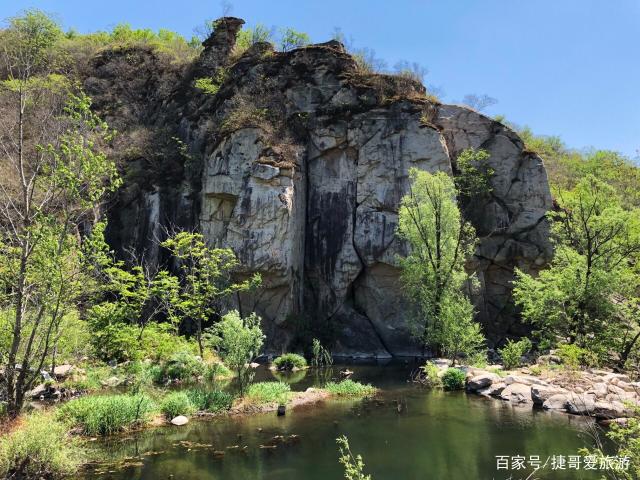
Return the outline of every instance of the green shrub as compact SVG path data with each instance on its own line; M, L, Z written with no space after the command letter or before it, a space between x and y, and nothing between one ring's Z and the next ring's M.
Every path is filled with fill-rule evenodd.
M229 378L234 375L232 371L223 364L218 362L207 365L204 376L207 381L211 382L215 382L216 380Z
M194 388L186 391L187 396L193 405L200 411L217 412L229 410L232 405L234 397L229 393L219 390L209 390L202 388Z
M140 359L141 355L140 344L138 340L140 333L140 328L136 326L122 323L114 323L105 326L99 329L94 329L91 342L96 356L101 360L108 362L114 360L118 362ZM93 310L97 310L104 305L98 305Z
M10 433L0 437L0 477L7 478L58 479L75 473L83 459L84 453L77 439L67 434L66 426L56 421L49 413L35 413L25 417L20 425Z
M442 382L444 389L450 391L455 390L459 390L464 389L466 377L466 374L462 370L455 368L448 368L442 377Z
M427 385L431 387L438 387L442 386L442 381L439 375L439 368L435 364L431 362L427 362L421 369L423 371Z
M306 359L302 356L298 354L292 353L286 353L276 358L273 363L279 371L291 370L296 369L302 369L307 367L307 363Z
M556 351L556 355L560 358L562 362L566 367L576 369L582 366L591 367L598 365L598 358L596 354L584 348L582 348L574 344L561 344Z
M87 396L72 400L62 406L57 412L58 418L67 421L74 426L81 428L83 433L87 435L109 435L145 423L154 410L154 406L150 399L143 395L123 395Z
M71 376L64 381L62 385L66 388L87 391L93 391L101 389L103 387L102 382L108 378L114 375L114 369L104 365L97 366L87 366L84 373L76 372L72 372Z
M328 383L324 388L331 394L344 397L364 397L374 395L377 390L374 386L357 382L350 379L346 379L338 383L332 382Z
M206 372L206 366L200 357L194 355L186 352L179 352L171 357L165 364L163 368L161 377L163 381L173 381L177 380L182 381L195 380L199 377L203 376Z
M515 343L510 338L502 349L499 349L503 364L506 369L512 369L521 366L522 362L522 356L526 354L532 347L531 341L527 338L523 338Z
M282 382L259 382L249 386L245 399L251 403L255 403L259 404L276 402L280 404L286 403L288 399L290 391L290 387L289 384Z
M160 407L161 412L169 419L171 419L179 415L188 415L193 413L196 409L186 392L171 392L164 397L161 402Z
M141 358L149 359L156 363L162 362L170 360L174 356L183 352L194 354L199 350L195 341L189 341L184 337L176 334L172 325L168 323L157 323L151 322L144 328L140 342Z

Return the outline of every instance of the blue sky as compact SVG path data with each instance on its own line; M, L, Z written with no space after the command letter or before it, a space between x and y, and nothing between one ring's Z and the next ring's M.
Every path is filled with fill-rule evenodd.
M370 47L391 66L401 59L420 63L430 71L424 83L442 87L445 101L454 102L469 93L488 94L500 102L487 110L487 114L502 114L517 124L531 126L535 133L560 135L568 145L577 148L595 147L617 150L635 158L640 148L640 49L638 42L640 27L640 0L266 0L231 0L231 14L245 19L249 25L262 23L270 27L289 26L307 32L315 42L327 41L337 26L354 39L355 47ZM109 28L120 22L129 22L133 27L168 28L189 37L202 20L219 16L223 8L218 0L110 0L99 2L83 0L0 0L0 18L9 17L26 8L35 7L57 15L63 25L84 32Z

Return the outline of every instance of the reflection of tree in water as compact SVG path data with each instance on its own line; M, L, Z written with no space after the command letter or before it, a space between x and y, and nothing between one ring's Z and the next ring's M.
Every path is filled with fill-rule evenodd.
M307 373L307 369L298 370L287 372L283 372L275 370L271 370L272 375L276 380L287 383L291 385L297 383L301 381L306 377Z
M313 383L314 387L324 387L328 383L335 380L333 367L322 367L318 368L313 368Z

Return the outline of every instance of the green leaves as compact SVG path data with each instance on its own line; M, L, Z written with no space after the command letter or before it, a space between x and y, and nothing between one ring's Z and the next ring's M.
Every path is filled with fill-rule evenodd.
M640 257L640 210L623 208L614 188L592 175L585 175L572 190L561 193L557 199L560 208L549 214L556 250L551 266L535 277L517 270L513 294L517 305L521 306L523 318L536 326L538 334L548 344L554 344L558 335L567 343L575 343L598 353L602 359L611 359L613 353L626 351L638 328L638 320L633 313L639 290L638 261Z
M264 341L265 337L260 327L260 318L254 313L242 319L237 311L233 310L228 313L215 325L205 331L205 343L216 351L227 366L236 371L242 395L246 384L250 379L251 374L247 374L250 370L249 364L259 353Z
M245 291L259 286L261 281L260 276L256 274L247 280L239 282L232 281L231 274L238 265L238 260L231 249L208 248L202 234L189 232L180 232L162 243L179 262L181 273L181 286L178 294L170 300L174 308L184 316L196 319L207 320L218 312L222 298L236 292Z
M342 464L345 470L345 480L371 480L371 476L363 474L365 465L361 455L355 455L351 452L349 442L347 436L341 436L336 439L340 453L339 460L340 464Z
M465 259L473 253L476 243L475 232L472 226L463 219L456 203L456 190L453 180L443 172L433 174L412 169L410 173L412 184L409 192L400 203L398 235L409 243L410 250L409 255L401 261L403 282L406 294L413 306L413 333L426 345L434 349L436 353L449 355L452 359L461 353L472 355L482 347L484 339L478 325L473 322L473 308L468 298L461 293L466 283L471 280L464 268Z
M458 156L456 161L458 173L455 180L456 187L459 193L469 199L490 194L492 190L491 180L495 172L488 163L490 156L486 150L480 149L476 150L471 147L462 151Z

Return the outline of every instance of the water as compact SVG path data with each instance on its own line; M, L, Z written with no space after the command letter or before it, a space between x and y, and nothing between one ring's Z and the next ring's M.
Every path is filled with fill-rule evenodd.
M286 417L278 417L273 413L252 416L193 421L183 427L165 427L145 431L130 437L94 443L94 447L111 460L124 461L125 467L99 466L80 475L80 479L147 480L173 479L186 480L337 480L345 477L337 460L336 436L347 435L354 453L363 454L367 472L376 480L507 479L525 479L529 473L496 471L496 455L538 455L544 460L553 455L573 455L588 443L585 421L581 418L511 406L510 404L457 392L428 391L406 383L410 368L400 365L383 367L351 366L355 380L372 383L384 390L375 399L362 401L331 401L286 412ZM550 466L530 478L569 479L590 479L601 477L586 470L552 471ZM310 372L291 387L302 391L319 380ZM261 447L276 444L276 448ZM262 371L259 376L271 375Z

